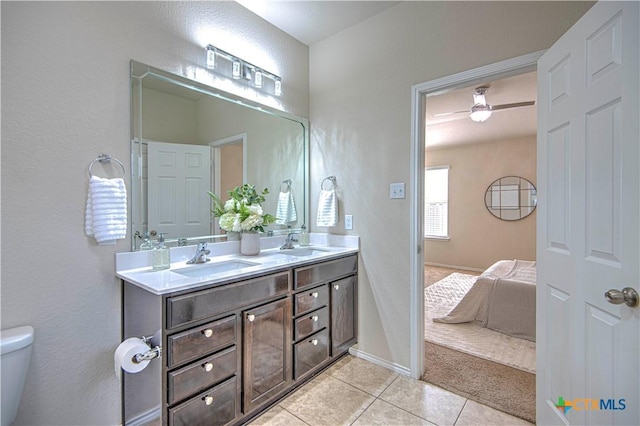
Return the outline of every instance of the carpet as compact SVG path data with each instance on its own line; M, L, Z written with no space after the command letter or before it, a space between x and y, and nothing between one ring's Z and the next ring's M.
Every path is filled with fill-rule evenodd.
M454 273L425 288L425 340L432 343L515 368L531 373L535 373L535 343L526 340L513 337L482 327L476 323L446 324L433 322L432 318L446 315L464 296L475 282L476 276L459 273Z
M425 352L426 368L422 380L470 399L535 424L535 374L530 373L470 355L438 345L425 342Z

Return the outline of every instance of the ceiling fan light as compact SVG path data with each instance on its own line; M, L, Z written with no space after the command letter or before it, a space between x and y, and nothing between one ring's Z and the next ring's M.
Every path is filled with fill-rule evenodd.
M476 122L483 122L487 120L492 114L490 105L477 104L472 107L470 115L471 119Z

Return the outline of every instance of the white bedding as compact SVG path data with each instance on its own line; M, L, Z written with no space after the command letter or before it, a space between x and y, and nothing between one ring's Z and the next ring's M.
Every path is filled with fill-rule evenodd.
M450 313L443 317L433 319L434 322L447 323L461 323L475 321L486 327L514 337L535 341L536 262L519 260L503 260L497 262L480 275L470 290Z

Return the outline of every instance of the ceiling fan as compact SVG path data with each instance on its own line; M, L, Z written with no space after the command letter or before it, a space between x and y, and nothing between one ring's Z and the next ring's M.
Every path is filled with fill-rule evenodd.
M470 118L474 121L479 122L484 122L490 117L493 111L515 108L534 105L536 101L529 101L496 105L491 105L487 103L485 95L489 89L490 85L484 85L475 88L473 96L474 104L469 110L458 111L435 114L434 117L440 117L462 113L468 113Z

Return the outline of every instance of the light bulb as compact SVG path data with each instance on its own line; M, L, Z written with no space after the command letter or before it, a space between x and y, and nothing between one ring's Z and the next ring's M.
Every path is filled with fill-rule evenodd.
M478 122L483 122L487 120L492 114L490 105L477 104L472 107L470 117L473 121Z
M261 88L263 85L263 74L261 70L260 69L256 69L254 75L254 86L257 88Z
M232 64L232 77L235 79L239 79L241 76L241 63L239 59L235 58L234 57Z
M206 49L206 67L210 69L214 69L215 67L215 47L211 45L208 45Z
M274 94L277 96L281 96L282 94L282 83L280 78L276 78L274 81Z

